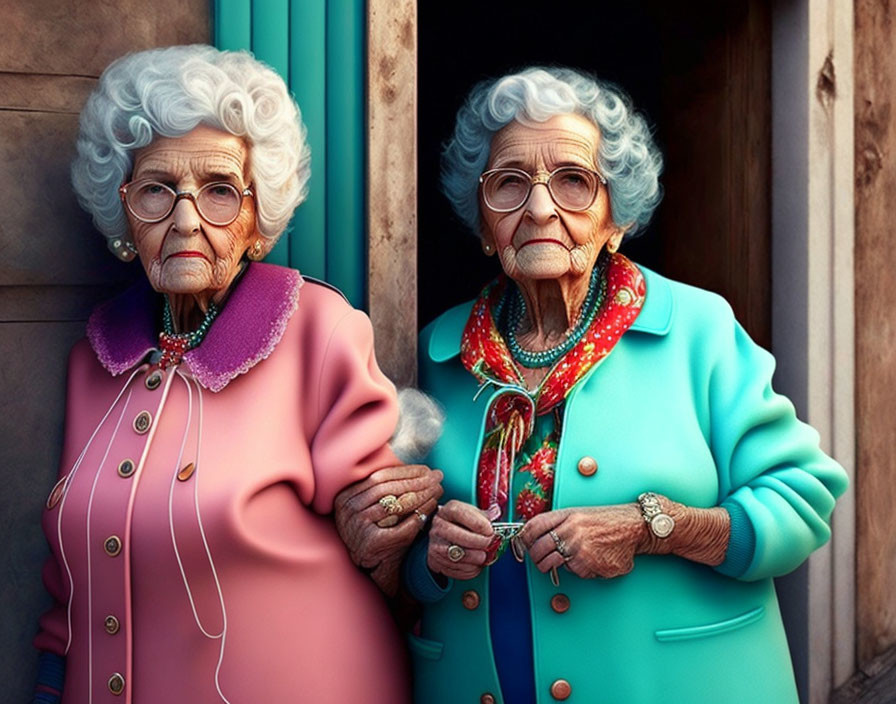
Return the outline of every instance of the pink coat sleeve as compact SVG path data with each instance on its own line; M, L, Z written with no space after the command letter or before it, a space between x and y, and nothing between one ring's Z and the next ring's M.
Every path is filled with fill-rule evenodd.
M68 591L68 582L54 553L47 558L42 574L45 588L53 600L53 606L40 617L38 633L34 640L34 646L39 650L64 656L68 641L68 620L67 613ZM79 375L79 369L83 369L84 360L89 360L92 354L86 339L81 339L71 350L68 361L64 444L61 453L58 479L71 469L77 453L70 445L71 426L77 417L76 400L84 391L80 387L83 381L83 375ZM55 512L43 512L43 528L48 542L51 546L56 544L55 535L50 535L50 531L56 531Z
M352 310L342 317L333 330L324 353L318 384L318 416L321 420L311 443L311 454L315 484L312 506L316 512L327 513L332 511L335 495L346 486L365 478L378 469L401 464L388 447L388 442L396 427L398 412L395 388L378 367L374 354L372 325L362 311Z

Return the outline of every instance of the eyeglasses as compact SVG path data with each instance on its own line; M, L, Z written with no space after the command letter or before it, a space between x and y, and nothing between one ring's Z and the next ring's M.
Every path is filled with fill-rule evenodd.
M549 173L541 172L534 176L520 169L512 168L497 168L486 171L480 177L483 198L487 207L496 212L511 212L523 206L528 199L533 186L537 184L545 184L553 200L559 207L569 211L582 211L588 209L593 203L601 184L606 186L607 180L596 171L576 166L562 166Z
M138 180L121 186L119 190L120 196L131 214L139 220L146 223L155 223L165 219L172 213L178 200L188 198L192 200L200 216L212 226L225 226L231 224L239 215L244 197L254 195L250 187L241 191L229 182L210 182L195 191L176 191L163 183L153 180Z

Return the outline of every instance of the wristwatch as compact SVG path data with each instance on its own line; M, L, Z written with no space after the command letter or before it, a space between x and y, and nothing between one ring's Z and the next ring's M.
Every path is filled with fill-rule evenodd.
M656 537L663 538L667 537L672 533L675 526L675 521L671 516L663 511L659 501L659 497L653 492L646 492L638 495L638 502L640 506L643 518L648 525L651 531Z

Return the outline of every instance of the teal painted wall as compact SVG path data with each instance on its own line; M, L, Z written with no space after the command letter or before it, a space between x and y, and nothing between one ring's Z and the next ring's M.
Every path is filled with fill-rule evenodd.
M248 49L282 75L299 104L307 130L312 159L308 198L297 210L286 232L266 260L300 269L303 273L326 280L340 288L356 307L366 305L366 258L364 118L366 105L364 64L366 7L364 0L213 0L214 42L221 49Z

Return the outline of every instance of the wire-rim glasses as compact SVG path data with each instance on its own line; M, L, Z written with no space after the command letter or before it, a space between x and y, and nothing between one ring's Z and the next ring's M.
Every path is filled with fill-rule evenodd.
M534 185L545 183L552 198L557 205L565 210L576 212L588 209L593 203L597 195L600 185L606 185L607 181L600 173L583 167L573 166L562 166L549 173L539 172L533 176L524 170L513 168L498 168L485 171L479 179L485 204L493 212L511 212L523 206L527 201Z
M254 196L251 187L240 190L234 185L224 181L207 183L195 191L176 191L165 184L151 179L135 181L122 185L119 190L120 196L130 213L140 221L151 224L162 221L172 213L178 201L184 197L192 200L200 216L208 223L215 226L226 226L235 221L241 210L243 197Z

